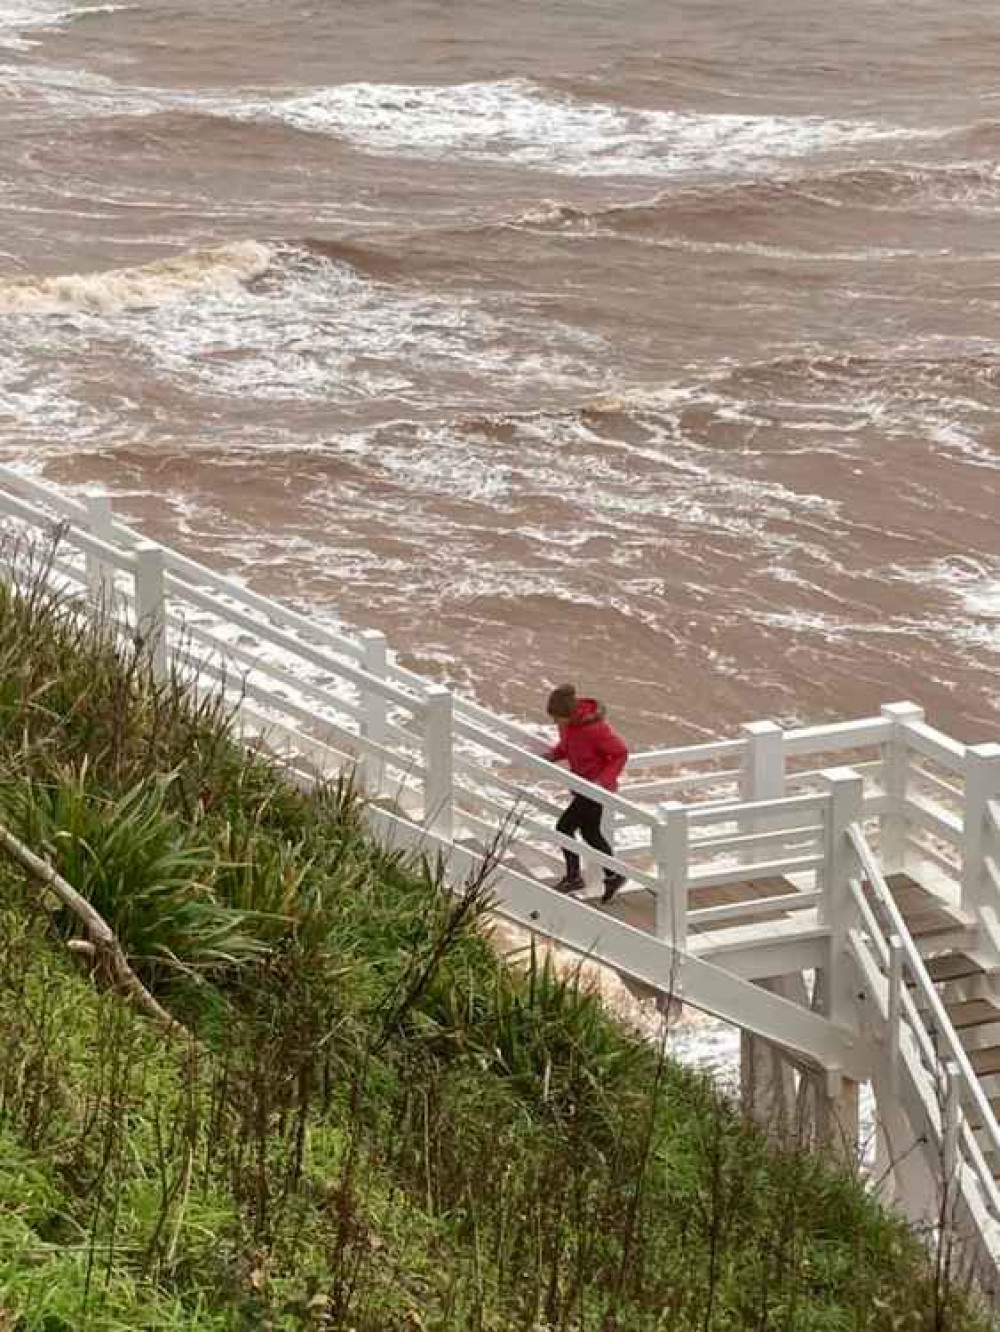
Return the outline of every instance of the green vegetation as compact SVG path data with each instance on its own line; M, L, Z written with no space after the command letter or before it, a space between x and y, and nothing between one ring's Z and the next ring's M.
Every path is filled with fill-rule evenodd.
M10 862L0 866L0 1330L303 1329L601 1332L763 1329L838 1332L982 1328L953 1283L943 1288L918 1241L872 1202L858 1183L805 1153L777 1153L710 1085L621 1030L588 992L533 958L522 973L505 968L481 934L489 882L452 897L442 893L436 868L385 852L364 836L357 802L346 784L302 794L267 758L239 748L221 702L195 703L178 680L154 685L141 649L118 643L46 592L43 566L22 596L0 588L0 819L104 914L146 985L193 1035L170 1037L113 990L100 956L69 948L79 924Z

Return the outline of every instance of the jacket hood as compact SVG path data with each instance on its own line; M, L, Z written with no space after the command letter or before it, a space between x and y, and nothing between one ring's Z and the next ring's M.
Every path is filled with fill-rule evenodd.
M584 726L604 720L606 713L605 705L594 698L579 698L573 712L567 721L567 725L574 726Z

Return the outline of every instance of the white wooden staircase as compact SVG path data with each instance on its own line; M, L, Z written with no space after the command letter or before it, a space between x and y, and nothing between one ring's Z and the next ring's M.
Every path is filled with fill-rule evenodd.
M857 1085L870 1082L877 1100L881 1158L899 1206L914 1219L951 1218L968 1240L984 1290L996 1290L1000 1253L1000 745L966 746L928 725L916 704L888 704L878 716L787 730L769 720L746 724L735 737L633 754L622 791L610 794L545 762L537 733L399 667L377 630L352 635L267 599L116 521L106 494L64 495L8 468L0 468L1 576L18 585L39 574L40 547L58 530L58 545L43 569L72 614L103 615L118 633L149 642L155 672L181 676L195 691L224 693L237 707L246 742L266 744L304 784L350 768L366 793L368 820L381 839L443 856L456 890L478 869L501 829L503 844L493 881L497 912L537 935L614 969L631 980L730 1022L773 1054L777 1092L808 1079L828 1141L857 1138ZM627 875L628 884L608 908L552 892L566 842L553 829L568 788L602 802L613 857L576 844L595 885L605 867Z

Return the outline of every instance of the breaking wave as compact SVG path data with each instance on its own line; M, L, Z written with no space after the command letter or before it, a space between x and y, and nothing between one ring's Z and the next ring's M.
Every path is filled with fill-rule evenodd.
M456 155L572 175L664 177L696 169L742 170L767 161L907 135L907 131L886 124L807 117L653 111L587 101L554 92L522 79L443 86L355 83L317 89L293 98L235 105L229 113L259 119L276 118L302 131L335 135L367 151L438 158Z
M92 4L73 7L62 0L0 0L0 47L12 50L25 50L37 43L37 39L28 35L57 29L81 18L115 13L134 7L126 4Z
M273 253L268 246L246 240L139 266L96 273L74 274L0 282L0 314L46 315L78 312L108 315L134 309L158 308L200 295L228 294L263 275L271 265Z
M702 226L715 220L736 230L742 220L772 216L781 220L854 208L885 210L936 209L980 205L995 207L1000 197L1000 170L995 161L948 164L886 164L858 169L676 187L633 202L589 209L558 200L538 204L511 219L509 225L527 229L628 234L654 232L665 226Z
M586 100L521 79L451 85L341 84L281 96L226 89L182 90L140 86L62 67L32 69L29 73L5 66L4 80L15 95L41 99L56 111L89 117L161 117L175 114L324 135L367 153L484 163L578 177L672 179L699 173L737 173L744 178L780 163L818 153L922 137L923 133L882 122L803 116L652 110ZM171 134L194 134L194 128L172 125Z
M970 388L1000 390L1000 347L978 344L954 346L903 347L880 354L846 353L839 355L791 355L738 367L728 372L724 381L733 384L753 383L756 388L809 380L827 383L871 383L906 386L914 395L922 384L931 389L947 385L953 390Z

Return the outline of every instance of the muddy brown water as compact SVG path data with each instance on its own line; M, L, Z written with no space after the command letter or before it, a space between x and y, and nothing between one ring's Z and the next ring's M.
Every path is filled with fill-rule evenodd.
M55 0L0 0L0 457L62 484L106 484L121 511L151 534L332 620L385 630L407 663L520 717L536 716L547 685L569 677L607 700L625 735L639 746L721 734L756 716L799 722L866 713L911 696L943 727L972 742L997 737L1000 651L997 407L1000 403L1000 9L972 0L821 4L816 0L512 0L506 4L405 0L142 0L104 5Z

